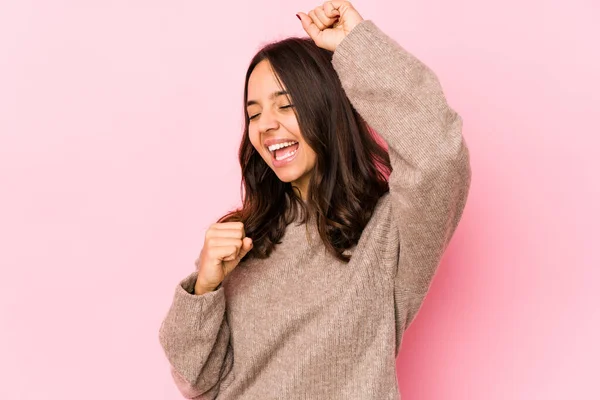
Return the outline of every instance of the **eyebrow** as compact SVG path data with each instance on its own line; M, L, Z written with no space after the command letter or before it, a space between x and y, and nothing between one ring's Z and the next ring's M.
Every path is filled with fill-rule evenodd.
M277 92L273 92L269 97L271 99L284 95L288 95L288 92L286 91L275 91ZM258 104L259 103L255 100L249 100L247 103L247 107L251 106L252 105Z

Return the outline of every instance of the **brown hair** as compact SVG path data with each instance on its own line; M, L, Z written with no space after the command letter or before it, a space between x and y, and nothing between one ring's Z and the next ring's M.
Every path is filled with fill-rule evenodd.
M239 150L239 160L242 172L241 188L243 201L242 208L232 211L220 218L218 222L240 221L244 223L246 236L252 238L254 246L246 257L267 258L285 233L286 226L297 219L296 210L300 211L302 223L306 222L311 215L315 216L319 234L327 249L340 260L347 262L351 257L342 253L357 243L380 197L389 190L388 181L391 170L389 155L350 102L332 65L332 52L318 47L311 39L293 37L266 45L253 57L246 73L244 95L244 110L245 122L244 133ZM248 137L249 117L245 108L248 92L248 81L253 70L262 60L267 60L280 81L285 87L293 103L300 130L306 142L316 153L316 162L310 180L306 205L290 183L281 181L253 147Z

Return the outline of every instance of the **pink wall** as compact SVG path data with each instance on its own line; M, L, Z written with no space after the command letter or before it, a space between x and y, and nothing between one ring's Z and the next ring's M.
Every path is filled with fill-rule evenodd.
M239 175L235 152L240 137L242 84L245 67L259 43L302 33L294 13L320 4L313 1L286 2L263 0L228 2L170 1L0 1L0 399L178 399L156 333L178 280L192 270L207 224L239 202ZM469 0L408 2L363 0L354 2L356 8L432 67L442 80L449 100L464 118L464 133L472 152L473 184L466 212L417 320L406 334L397 366L404 400L465 399L600 399L597 383L600 332L599 177L600 58L598 49L600 6L594 1L508 0L500 3Z

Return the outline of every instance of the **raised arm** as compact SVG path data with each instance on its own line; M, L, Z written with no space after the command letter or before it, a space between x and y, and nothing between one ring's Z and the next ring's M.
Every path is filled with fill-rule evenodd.
M462 119L447 103L438 78L429 68L386 35L372 21L366 20L355 26L334 51L333 62L347 96L360 114L387 142L393 171L390 176L390 205L397 234L389 237L399 239L399 262L395 271L390 271L394 276L397 313L398 328L403 330L415 317L446 247L454 232L464 208L470 184L471 174L468 150L461 133Z

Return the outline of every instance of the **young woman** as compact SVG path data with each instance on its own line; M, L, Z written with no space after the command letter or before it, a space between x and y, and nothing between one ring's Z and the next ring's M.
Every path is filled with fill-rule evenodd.
M210 399L399 399L395 363L403 334L420 307L444 251L460 219L470 183L469 154L461 133L462 120L447 104L438 80L432 71L385 34L371 21L363 19L348 1L330 1L298 17L310 38L291 38L266 46L254 57L247 72L244 101L247 122L239 153L245 193L242 208L226 215L208 229L196 271L179 283L170 309L160 329L160 340L170 364L174 381L185 398ZM387 144L387 151L369 128L373 128Z

